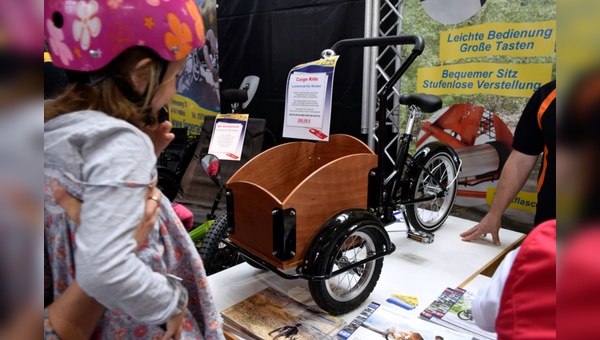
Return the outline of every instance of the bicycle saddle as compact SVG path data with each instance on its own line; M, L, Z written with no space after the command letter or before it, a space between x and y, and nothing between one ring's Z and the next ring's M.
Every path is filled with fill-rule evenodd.
M248 100L248 95L246 90L234 89L227 89L222 91L221 92L221 99L226 102L231 103L239 103L240 105Z
M422 112L427 113L432 113L438 110L442 107L442 101L438 96L425 94L402 94L399 99L400 104L409 106L414 105L420 108Z

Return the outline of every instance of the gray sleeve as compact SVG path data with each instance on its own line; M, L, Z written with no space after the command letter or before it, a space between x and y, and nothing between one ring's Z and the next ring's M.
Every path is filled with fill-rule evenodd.
M146 187L116 187L96 184L112 180L140 183L148 183L156 159L149 139L140 132L124 128L119 128L108 133L89 136L81 151L84 159L83 174L87 183L80 216L81 224L76 234L77 250L75 256L76 276L82 289L109 309L125 313L140 321L155 324L163 324L176 312L178 292L163 275L154 272L139 259L135 253L137 247L134 238L135 230L142 218L145 202Z

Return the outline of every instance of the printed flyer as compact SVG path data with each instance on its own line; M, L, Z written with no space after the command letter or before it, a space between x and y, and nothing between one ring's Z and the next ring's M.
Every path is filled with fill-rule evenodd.
M283 133L283 137L299 139L328 141L330 128L333 84L334 71L339 55L296 66L290 72L287 83L286 102Z
M216 118L212 136L209 147L208 153L216 156L221 160L230 160L239 161L241 157L249 114L219 114Z

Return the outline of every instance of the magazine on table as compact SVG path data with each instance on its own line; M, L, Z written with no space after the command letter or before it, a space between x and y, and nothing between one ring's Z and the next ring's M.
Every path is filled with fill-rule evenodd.
M302 304L282 293L270 288L267 288L259 292L225 310L221 313L225 323L225 327L237 334L258 339L303 340L311 340L334 339L337 333L344 327L345 323L341 320L332 316L322 313Z
M410 318L404 315L399 311L372 301L354 320L338 333L338 338L344 340L363 340L378 339L397 340L401 339L414 340L470 340L474 338L470 335L460 333L422 320L417 318Z
M420 317L426 320L457 331L463 331L460 327L443 321L443 317L454 305L460 298L465 291L462 289L453 289L448 287L423 311L421 312Z
M461 288L452 289L448 287L438 298L421 313L421 318L446 327L473 335L477 339L497 339L497 334L485 331L478 327L472 318L471 309L472 303L476 296L473 292L469 292ZM447 304L451 304L450 308Z

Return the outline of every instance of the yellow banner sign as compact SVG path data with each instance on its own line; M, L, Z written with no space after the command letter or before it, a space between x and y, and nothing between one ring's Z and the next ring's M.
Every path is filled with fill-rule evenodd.
M200 107L195 101L180 94L176 94L171 100L169 104L169 118L174 128L180 128L187 127L188 131L188 135L200 135L202 127L204 123L204 118L207 116L215 116L219 113Z
M534 212L536 212L537 200L537 193L529 192L519 192L508 207L511 208ZM486 197L486 204L491 204L494 197L496 191L496 187L488 187Z
M551 80L552 74L552 63L534 64L509 64L487 63L466 63L418 69L417 92L437 95L452 94L490 94L515 97L529 97L541 86Z
M493 23L477 25L459 29L440 32L440 51L439 60L444 61L455 60L467 58L500 55L525 57L550 56L555 53L556 33L556 21L550 21L523 23Z

